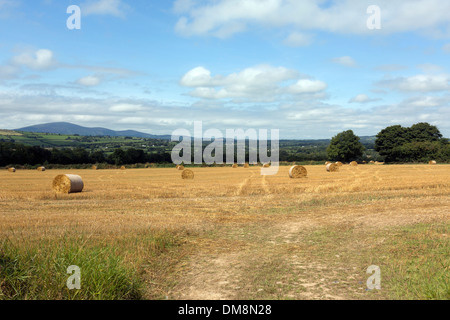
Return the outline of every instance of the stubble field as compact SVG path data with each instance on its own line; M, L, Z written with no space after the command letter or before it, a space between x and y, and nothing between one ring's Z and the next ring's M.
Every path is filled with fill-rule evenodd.
M327 173L324 166L306 166L309 177L302 179L288 179L288 167L281 167L276 176L261 176L259 167L193 168L195 180L182 180L180 170L162 168L118 170L64 170L0 172L0 299L330 299L450 299L449 271L450 259L450 167L446 165L360 165L356 167L345 165L337 173ZM64 173L79 174L86 185L82 193L69 195L55 194L50 188L54 177ZM82 274L81 290L68 290L66 286L67 268L70 264L79 266ZM381 271L381 290L367 290L367 267L377 264Z

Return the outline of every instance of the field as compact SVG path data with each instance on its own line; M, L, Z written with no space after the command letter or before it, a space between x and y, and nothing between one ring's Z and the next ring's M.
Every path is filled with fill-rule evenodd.
M173 168L114 170L64 170L0 172L0 299L306 299L450 299L449 267L450 263L450 165L376 165L342 166L340 172L327 173L324 166L306 166L309 176L304 179L288 179L288 167L281 167L277 176L260 176L260 168L193 168L195 180L182 180L180 171ZM72 172L83 177L85 188L81 194L62 195L52 192L51 183L55 175ZM81 290L66 289L67 269L70 265L80 266L82 276ZM381 271L381 290L367 290L366 282L370 275L365 272L370 265L378 265Z

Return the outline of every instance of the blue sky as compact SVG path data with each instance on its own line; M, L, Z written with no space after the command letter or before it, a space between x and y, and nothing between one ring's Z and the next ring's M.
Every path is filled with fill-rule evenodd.
M425 121L438 126L445 136L450 137L450 2L434 0L390 1L343 0L339 1L310 0L298 1L274 0L157 1L125 0L35 0L0 0L0 128L12 129L40 123L66 121L90 127L101 126L117 130L132 129L155 134L168 134L179 128L193 130L193 121L203 121L204 129L280 129L281 138L328 138L344 130L352 129L357 135L374 135L386 126L397 124L406 126ZM70 30L66 27L67 7L74 4L81 8L81 30ZM367 26L369 4L380 7L381 29L370 30Z

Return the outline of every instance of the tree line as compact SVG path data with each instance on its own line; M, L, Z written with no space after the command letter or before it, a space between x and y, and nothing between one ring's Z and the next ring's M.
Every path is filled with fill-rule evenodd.
M390 126L380 131L376 137L374 148L384 160L388 163L427 162L431 160L435 160L441 162L450 162L450 144L448 139L444 138L437 127L424 122L415 124L410 127L403 127L399 125ZM340 133L332 138L331 142L327 149L327 155L329 160L349 162L350 161L357 161L361 159L365 150L364 146L360 143L359 139L351 129Z
M142 150L131 148L124 150L121 148L115 149L113 153L109 155L105 155L102 151L96 151L90 152L82 148L51 149L53 150L46 149L36 146L27 146L20 144L9 142L0 142L0 166L15 165L35 165L48 163L65 165L86 164L104 163L116 165L120 165L142 163L167 163L171 162L171 154L166 152L158 153L147 153Z
M148 153L142 150L133 148L124 149L118 148L108 155L101 151L89 151L82 148L46 149L36 146L27 146L11 142L0 142L0 166L15 165L35 165L48 163L53 164L67 165L105 163L115 165L121 165L143 163L171 163L171 152L163 151L156 153ZM389 163L414 162L427 162L431 160L450 162L450 142L443 137L438 128L427 123L419 123L409 127L403 127L399 125L390 126L380 131L376 137L374 148L385 161ZM280 150L280 161L316 161L329 160L346 162L368 160L368 151L360 141L359 137L354 134L352 130L347 130L334 136L325 151L318 150L307 154L294 153L288 148ZM248 152L245 157L248 159Z

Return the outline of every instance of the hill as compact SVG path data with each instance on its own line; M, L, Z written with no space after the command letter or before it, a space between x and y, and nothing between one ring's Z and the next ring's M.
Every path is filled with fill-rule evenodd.
M81 126L66 122L56 122L54 123L50 123L35 125L17 129L15 131L25 132L42 133L47 133L67 135L94 136L101 136L122 137L126 136L133 137L153 139L169 140L171 136L169 135L156 135L148 134L132 130L120 131L116 131L100 127L89 128Z

